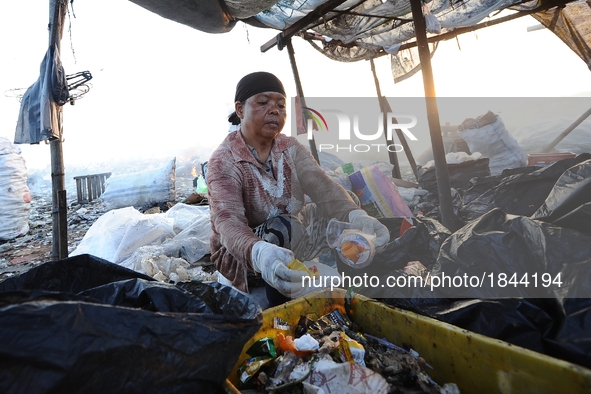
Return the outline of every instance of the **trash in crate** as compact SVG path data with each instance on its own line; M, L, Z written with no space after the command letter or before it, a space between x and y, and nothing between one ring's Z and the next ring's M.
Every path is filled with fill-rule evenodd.
M258 357L246 359L238 370L238 376L243 389L254 389L262 392L303 393L330 392L365 393L459 393L458 386L450 382L440 387L429 375L426 369L433 369L418 353L408 346L399 346L391 343L384 339L358 332L357 326L344 314L338 308L315 320L307 316L301 316L298 322L285 322L295 329L291 332L277 334L277 357ZM272 338L266 337L256 342L246 353L252 355L250 349L261 342L268 344Z

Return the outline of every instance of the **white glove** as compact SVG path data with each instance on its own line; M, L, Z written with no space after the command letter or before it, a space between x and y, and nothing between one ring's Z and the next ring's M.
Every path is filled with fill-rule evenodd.
M363 233L376 236L374 243L376 250L381 251L386 245L389 242L390 238L389 230L375 218L370 216L363 210L354 210L349 213L349 222L356 228L362 231Z
M282 294L287 297L296 298L304 295L307 289L302 286L302 277L307 276L306 272L293 270L286 267L294 258L292 251L264 241L258 241L253 245L251 256L254 270L262 275L263 280Z

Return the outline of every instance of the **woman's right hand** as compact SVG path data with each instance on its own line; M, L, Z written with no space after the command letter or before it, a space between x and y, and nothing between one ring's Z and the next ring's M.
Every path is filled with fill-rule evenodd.
M253 247L251 255L254 270L262 275L263 280L282 294L287 297L296 298L305 294L307 289L303 285L303 277L307 276L307 272L292 270L286 266L295 258L292 251L264 241L258 241Z

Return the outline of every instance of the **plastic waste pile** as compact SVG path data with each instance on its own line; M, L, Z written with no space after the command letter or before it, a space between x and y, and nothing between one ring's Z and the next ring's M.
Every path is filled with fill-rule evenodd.
M100 217L90 228L72 255L90 254L150 276L164 282L172 281L176 282L190 280L210 281L217 279L216 273L204 272L202 265L196 263L210 252L209 239L211 232L209 213L209 206L194 206L178 203L165 213L151 214L143 214L133 207L122 208L109 211Z
M409 347L402 347L371 335L358 332L357 326L344 314L338 308L316 320L302 315L298 322L287 322L278 317L273 318L273 327L279 331L276 338L268 337L261 338L249 347L246 352L250 357L242 361L237 371L241 390L252 389L258 391L280 391L286 393L312 393L323 392L359 394L366 393L444 393L453 394L461 392L454 383L447 383L441 386L430 377L428 372L431 367L416 351Z

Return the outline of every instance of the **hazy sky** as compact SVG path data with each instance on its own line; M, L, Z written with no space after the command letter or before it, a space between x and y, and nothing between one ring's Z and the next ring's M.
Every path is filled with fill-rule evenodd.
M224 137L228 129L226 117L233 107L232 102L237 81L248 72L263 70L273 72L284 82L289 97L296 94L287 52L275 49L261 54L259 47L279 32L269 29L259 29L240 23L228 34L207 34L162 18L128 1L122 0L83 1L76 0L68 18L61 46L62 59L67 74L88 70L93 74L91 91L74 106L64 106L64 160L67 168L69 163L96 163L134 157L186 157L199 152L206 156ZM439 97L566 97L576 95L591 96L591 73L583 61L547 29L527 33L525 28L538 24L533 18L525 17L518 20L459 36L460 51L455 40L441 43L433 59L436 92ZM48 44L48 0L7 1L0 16L0 34L2 38L2 69L0 79L0 136L13 140L20 105L10 89L27 88L38 78L40 64ZM293 42L305 96L313 97L375 97L375 88L369 62L342 63L329 60L298 37ZM421 73L397 85L392 82L389 60L385 56L376 61L383 94L392 97L416 97L424 95ZM29 168L42 167L50 163L48 144L34 146L20 145Z

